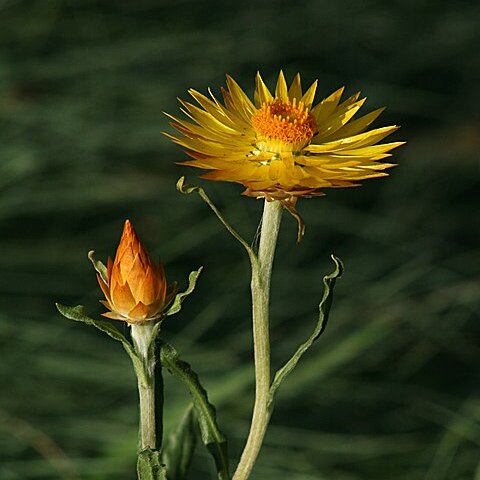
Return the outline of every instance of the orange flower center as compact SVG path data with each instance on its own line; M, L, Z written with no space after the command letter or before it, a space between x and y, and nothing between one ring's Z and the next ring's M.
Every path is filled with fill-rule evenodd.
M314 135L317 128L315 118L308 110L301 101L297 103L296 99L284 101L279 99L276 99L268 103L264 103L261 108L256 111L252 118L252 125L257 135L257 146L260 150L275 153L298 151L308 144Z

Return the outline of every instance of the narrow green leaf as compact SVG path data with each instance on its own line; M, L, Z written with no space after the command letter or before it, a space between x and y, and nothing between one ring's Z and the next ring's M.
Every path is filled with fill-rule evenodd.
M198 376L192 369L189 364L179 359L178 354L173 346L161 341L160 348L161 364L186 385L193 399L194 409L199 426L202 440L213 458L215 463L219 480L230 480L229 470L227 440L219 428L216 418L216 411L213 405L209 402L207 392L200 383Z
M210 199L203 189L199 187L185 184L185 178L183 175L177 182L176 187L178 191L184 194L198 193L202 200L207 204L217 217L231 235L243 246L247 253L252 264L257 263L257 258L253 250L250 246L236 230L230 225Z
M93 326L105 333L114 339L121 342L125 350L131 358L137 376L145 380L145 374L143 362L138 356L129 340L112 324L105 320L100 320L89 317L85 314L84 306L80 305L73 307L63 305L59 303L55 303L59 312L66 318Z
M100 276L104 282L108 285L108 271L106 266L100 261L95 259L95 252L92 250L88 252L88 257L92 264L94 268Z
M166 313L166 317L177 313L181 310L182 303L184 299L194 291L196 284L198 278L204 267L200 267L197 271L192 271L189 275L189 284L187 290L176 295L171 307L170 307Z
M137 470L138 480L167 480L167 471L165 467L161 462L160 456L160 452L156 450L147 449L138 453L137 464Z
M165 447L162 450L162 461L165 465L168 473L169 480L185 480L188 472L196 444L195 419L193 405L189 405L185 414L177 427L169 436L165 443Z
M344 268L341 260L333 255L331 257L335 264L335 269L331 274L327 275L323 278L324 288L324 292L323 297L319 305L319 316L318 321L310 337L299 347L295 353L282 368L279 369L276 373L270 389L268 405L270 410L273 406L274 398L276 391L285 379L297 365L300 359L304 354L320 336L324 332L328 322L329 314L332 304L334 287L337 279L341 277L344 271Z

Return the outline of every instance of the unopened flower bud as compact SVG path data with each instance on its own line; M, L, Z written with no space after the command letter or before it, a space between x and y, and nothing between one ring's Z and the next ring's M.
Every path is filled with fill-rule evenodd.
M111 311L101 314L112 319L123 320L130 324L134 324L146 322L160 318L169 306L175 294L175 285L167 292L168 288L163 266L160 261L157 266L152 260L138 238L130 221L126 220L114 261L108 258L107 282L97 273L97 278L106 300L100 302Z

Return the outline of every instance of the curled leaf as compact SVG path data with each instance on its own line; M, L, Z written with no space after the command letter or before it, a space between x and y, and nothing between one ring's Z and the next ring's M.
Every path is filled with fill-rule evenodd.
M301 358L306 352L320 336L324 332L328 322L329 314L332 304L334 287L337 279L341 277L344 271L344 268L341 260L333 255L331 257L335 264L335 269L331 274L327 275L323 278L324 288L324 293L321 301L319 305L319 317L316 325L311 335L297 350L294 354L285 364L285 365L276 372L274 379L270 388L268 404L270 410L272 409L276 391L285 379L292 371L296 366Z
M182 303L184 299L194 291L196 284L198 278L204 267L200 267L197 271L192 271L189 275L189 283L186 291L179 293L175 296L174 300L171 306L167 311L165 315L167 316L172 315L178 313L181 309Z
M200 188L192 185L185 184L185 176L181 176L177 182L176 187L179 192L185 194L190 194L196 191L200 190Z

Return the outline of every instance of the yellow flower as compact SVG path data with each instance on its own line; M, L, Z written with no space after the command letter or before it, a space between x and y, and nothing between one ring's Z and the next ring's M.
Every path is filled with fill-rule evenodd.
M97 278L106 300L100 302L111 311L101 314L111 319L122 320L130 324L135 324L158 319L170 304L175 294L175 285L171 288L171 292L167 294L167 282L162 263L155 265L139 240L130 221L126 220L121 238L114 261L108 259L107 282L97 273Z
M274 95L266 87L258 72L256 78L256 86L253 103L231 77L227 76L227 89L222 89L223 104L210 92L211 99L192 89L188 91L198 105L181 100L182 110L191 121L168 115L173 121L172 125L183 135L167 135L175 142L185 148L188 155L194 159L183 164L212 171L201 177L213 180L235 182L246 186L245 195L294 203L297 197L323 195L323 189L358 186L361 180L388 175L383 171L395 164L381 162L391 156L390 151L405 142L376 144L396 130L397 125L367 130L368 126L382 113L383 107L360 118L352 120L365 101L358 93L340 103L343 87L313 106L317 81L303 94L299 73L288 88L284 75L280 71Z

